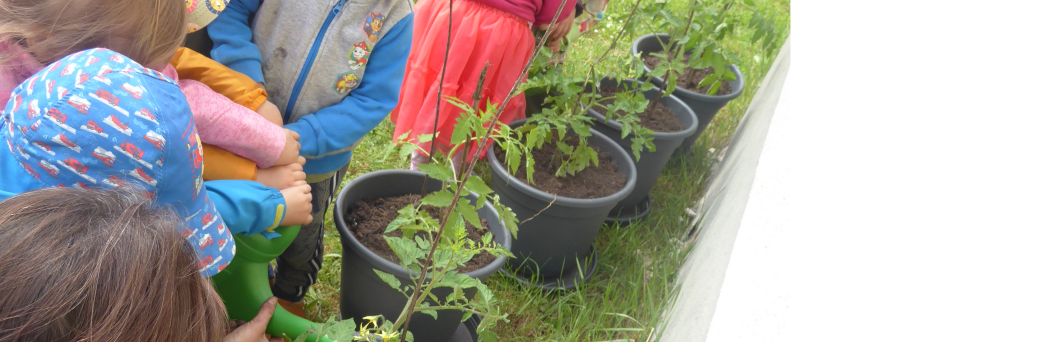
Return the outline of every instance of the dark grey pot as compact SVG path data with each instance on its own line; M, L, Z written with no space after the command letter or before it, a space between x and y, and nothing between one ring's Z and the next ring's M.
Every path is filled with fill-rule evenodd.
M589 143L612 155L620 171L628 177L627 185L618 192L602 198L590 199L580 199L558 196L541 191L521 181L507 172L503 161L496 159L494 144L488 151L487 157L491 168L491 187L499 196L501 202L512 210L522 222L516 239L511 250L516 258L509 263L518 274L525 277L532 275L547 278L559 278L567 272L576 272L579 267L587 267L587 258L591 256L591 246L606 217L613 207L632 192L637 176L631 157L613 141L599 132L591 129ZM511 122L511 128L519 127L525 120Z
M697 132L698 120L691 109L683 102L674 95L659 99L660 103L670 108L680 123L687 128L678 132L655 132L653 142L655 146L655 152L650 152L646 149L641 152L641 159L634 162L637 173L637 181L632 192L615 206L608 217L609 222L627 223L641 219L648 213L640 210L646 208L649 192L660 175L666 164L677 148L681 146L685 139ZM622 124L614 121L605 121L605 116L591 108L588 112L589 116L595 119L594 129L610 138L618 144L633 158L631 135L622 138ZM618 86L629 86L633 82L644 83L636 80L626 80L619 82L611 78L606 78L601 81L601 87ZM654 89L645 92L645 97L651 100L659 93L659 89Z
M343 252L342 259L340 305L342 317L353 319L358 323L364 316L381 315L392 321L397 320L408 299L400 292L392 288L374 273L375 269L395 275L404 286L414 287L414 282L409 275L410 271L377 255L365 247L351 234L343 216L350 205L362 199L397 196L420 193L424 178L424 173L408 170L384 170L369 173L358 177L341 190L334 208L333 218L341 237ZM462 312L451 310L439 310L437 319L421 313L416 313L411 317L410 330L418 342L448 342L459 328ZM481 219L486 219L494 239L507 248L511 247L512 237L502 223L495 208L488 202L477 211ZM483 268L467 273L471 277L482 280L499 271L509 258L502 256ZM430 178L428 186L429 191L439 190L443 182ZM446 288L438 288L432 292L442 299L451 292ZM466 290L465 295L470 299L476 294L476 290ZM470 193L469 199L475 206L476 194Z
M699 122L696 132L686 138L678 153L688 153L697 139L717 113L722 108L730 101L740 96L744 88L744 77L736 65L725 67L734 73L736 80L729 82L734 91L726 95L715 96L693 92L677 86L673 94L683 101L695 114ZM666 43L669 39L669 35L663 34L656 35L648 34L636 39L632 46L632 53L645 56L653 52L659 52L663 51L661 42ZM665 82L660 78L653 78L652 82L661 86ZM652 70L645 66L646 71Z

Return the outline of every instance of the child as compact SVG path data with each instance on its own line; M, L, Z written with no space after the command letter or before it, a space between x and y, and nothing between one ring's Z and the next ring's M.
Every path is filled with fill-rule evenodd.
M301 155L309 159L304 167L314 200L312 224L303 226L297 238L277 260L278 267L273 292L291 312L299 313L299 302L315 279L323 258L322 232L324 215L344 175L356 143L380 122L396 104L411 43L413 16L408 0L349 1L280 1L234 0L206 29L214 44L211 54L213 59L264 84L270 97L280 110L287 128L300 134Z
M296 134L291 131L282 129L280 118L274 105L267 101L267 93L247 77L182 46L162 71L167 76L178 81L189 102L204 145L209 145L204 154L205 170L227 170L229 166L240 167L242 159L227 157L232 154L252 160L255 166L250 169L254 177L234 178L256 180L255 173L256 169L267 170L273 165L290 165L298 160L299 145ZM188 20L187 33L191 33L209 24L226 6L227 0L212 1L186 1ZM259 180L266 185L282 189L289 185L269 183L275 180L265 176ZM206 180L215 179L228 179L214 172L206 172L203 176Z
M110 191L49 188L27 192L0 202L0 272L6 275L0 279L0 323L0 341L220 341L224 336L227 318L223 303L208 281L198 274L198 261L194 249L180 234L182 222L169 212L152 210L147 198L132 190Z
M447 0L422 0L415 5L414 42L405 76L406 81L400 93L400 102L390 115L395 127L393 141L409 132L409 139L416 142L418 136L433 133L437 101L437 93L447 42L448 16L453 12L449 54L444 80L442 96L452 96L470 104L484 64L490 63L478 108L486 108L488 102L498 106L512 89L531 56L535 40L531 31L532 27L544 30L556 15L558 24L550 34L550 49L570 30L576 0L567 0L560 14L556 13L563 0L455 0L451 9ZM448 153L452 147L451 138L456 119L462 112L445 100L440 101L437 136L432 141L436 143L438 153ZM499 118L505 124L524 117L525 101L522 93L511 100ZM417 164L428 163L429 156L417 151L411 161L414 170ZM429 143L419 143L419 147L427 152L430 148ZM475 155L476 148L470 148L469 155Z
M0 272L9 275L0 279L0 323L0 341L232 341L260 341L275 304L267 301L256 318L225 336L227 316L223 303L208 281L198 273L198 260L193 247L181 235L182 223L172 212L152 209L150 200L130 188L118 188L110 191L49 188L27 192L0 202Z
M0 148L0 190L16 193L49 186L88 187L112 187L128 183L137 184L155 193L160 203L171 205L187 219L187 236L200 251L203 275L210 276L222 270L234 254L230 233L256 233L281 224L299 224L310 216L310 196L307 185L279 191L251 182L219 181L206 184L207 195L202 193L200 144L184 97L171 80L127 58L164 66L181 42L185 20L183 0L84 2L68 3L64 1L22 2L3 0L0 15L0 44L4 49L0 87L23 81L14 91L0 89L0 96L11 98L0 124L8 149ZM70 47L97 44L118 48L131 54L127 57L108 50L81 51L42 69L42 65ZM218 221L221 213L226 226Z

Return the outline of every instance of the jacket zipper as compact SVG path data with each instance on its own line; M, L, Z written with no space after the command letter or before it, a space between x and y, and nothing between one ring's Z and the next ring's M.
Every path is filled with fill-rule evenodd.
M288 123L302 87L311 69L315 60L322 41L330 25L335 17L340 14L341 9L347 0L338 0L325 20L307 56L305 63L302 68L295 84L292 90L291 95L285 110L284 120Z

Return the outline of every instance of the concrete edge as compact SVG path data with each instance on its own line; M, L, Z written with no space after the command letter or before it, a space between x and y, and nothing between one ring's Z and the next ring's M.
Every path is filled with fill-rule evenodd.
M778 103L791 62L790 54L791 38L786 41L755 95L736 131L716 175L709 184L696 211L704 215L695 224L689 243L691 250L679 273L672 304L665 312L657 337L652 339L661 342L704 341L710 327L734 244L753 184L757 167L775 109Z

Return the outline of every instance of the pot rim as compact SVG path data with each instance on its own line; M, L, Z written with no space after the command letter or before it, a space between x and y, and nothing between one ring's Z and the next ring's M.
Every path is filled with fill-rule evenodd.
M373 257L363 257L377 269L401 278L413 277L417 278L418 274L407 269L378 255L364 246L351 232L343 218L340 204L344 202L347 195L356 185L371 181L375 181L379 178L394 174L407 174L425 177L424 173L419 171L405 170L380 170L367 173L355 178L341 190L335 203L334 214L335 227L341 236L342 246L350 247L354 251L364 256L369 255ZM464 274L477 279L491 275L500 270L508 260L507 256L501 255L484 267ZM498 224L506 233L500 244L508 250L512 247L512 235L500 221ZM484 200L485 204L483 208L495 212L497 217L497 211L490 202ZM464 190L479 200L481 200L475 192ZM489 229L493 228L489 224Z
M746 84L743 80L743 75L737 65L732 64L725 67L733 72L739 82L735 82L736 86L730 94L722 95L711 95L694 92L679 86L675 86L675 93L680 94L684 93L692 97L699 97L711 99L716 101L731 100L739 97L742 93ZM639 45L648 39L653 39L667 37L670 35L663 33L656 34L650 33L636 39L631 46L631 53L636 56L643 51L639 51ZM641 62L646 72L652 70L642 61ZM665 82L662 77L652 77L661 83Z
M691 108L680 99L673 94L659 100L668 99L675 101L677 106L680 106L687 110L692 125L681 131L671 132L658 132L654 131L653 136L665 140L673 140L686 138L695 132L699 124L699 120ZM588 108L588 115L605 125L621 131L623 124L612 120L605 120L605 116L596 111L594 108ZM641 80L625 79L620 82L629 82L636 81L640 84L646 83ZM606 77L603 79L615 79L611 77Z
M502 180L528 195L539 200L547 202L551 201L555 204L569 207L584 208L601 207L603 203L618 202L630 194L636 182L637 174L633 159L613 140L601 133L591 128L591 136L600 139L614 148L615 153L608 151L614 157L616 153L628 163L627 181L623 188L613 194L599 198L583 199L560 196L542 191L510 175L496 157L494 151L496 144L492 144L487 153L487 158L493 174L498 176ZM513 121L510 126L522 124L526 119Z

